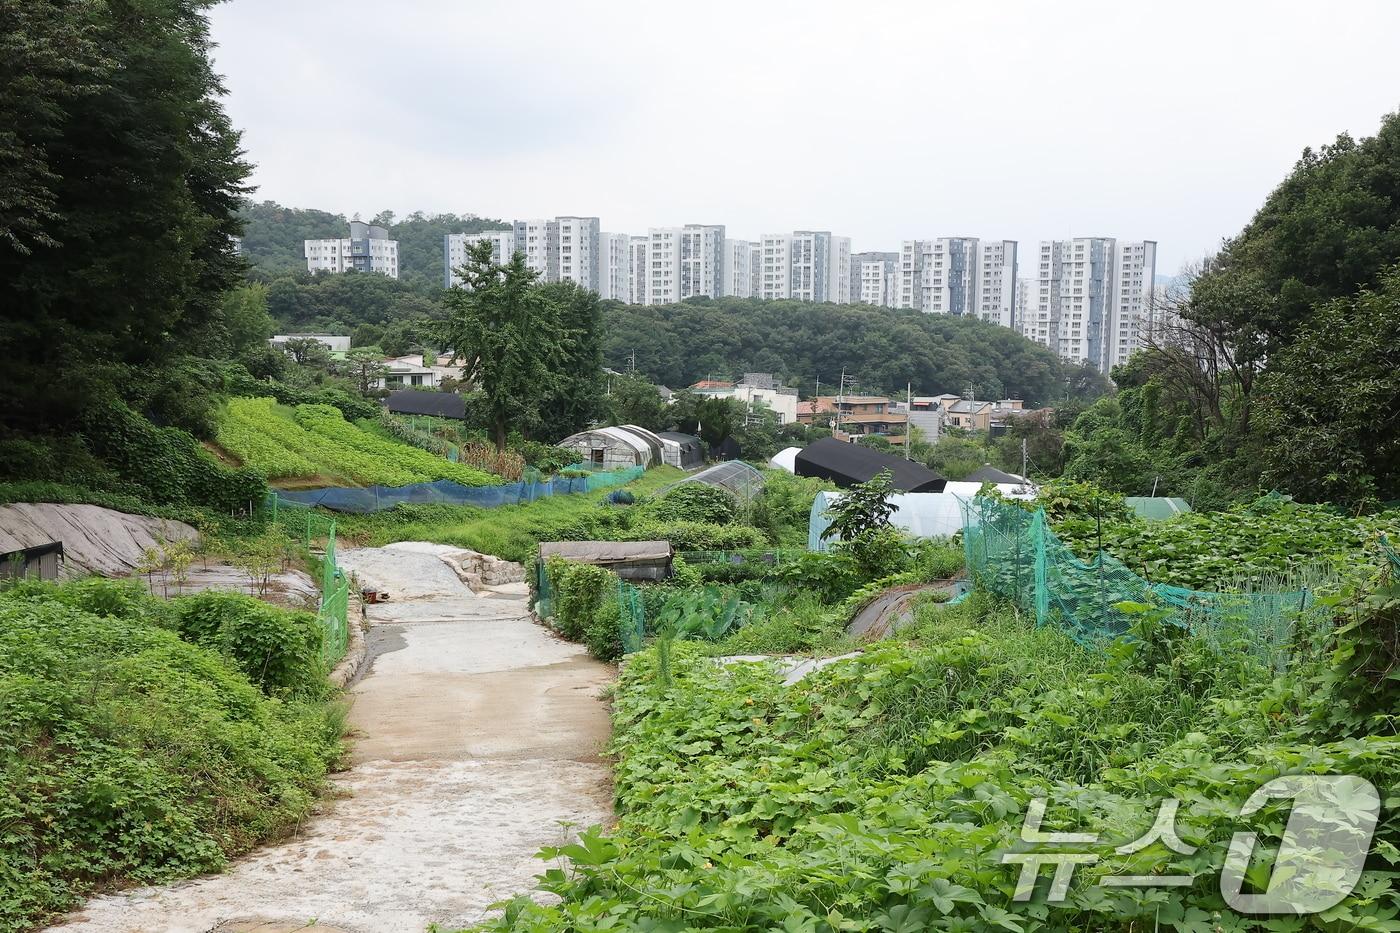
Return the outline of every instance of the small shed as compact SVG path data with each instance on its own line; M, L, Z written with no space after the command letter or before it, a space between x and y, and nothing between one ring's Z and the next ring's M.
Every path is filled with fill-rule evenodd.
M658 432L663 445L662 456L664 463L683 469L689 470L703 466L705 459L703 442L695 436L677 432Z
M625 426L613 427L602 427L576 433L558 442L557 446L576 452L585 464L602 469L616 469L636 466L651 467L662 462L662 445L660 439L648 432L644 434Z
M947 480L923 465L860 445L849 443L833 438L825 438L806 447L795 458L796 474L830 480L840 487L847 488L866 482L887 469L892 475L894 489L901 492L941 492Z
M396 414L431 416L459 420L465 420L466 415L464 399L455 393L402 389L390 391L383 403L387 411Z
M55 580L59 578L65 559L65 553L62 541L54 541L43 544L0 554L0 578L34 578L42 580Z
M540 543L540 560L556 557L578 563L586 563L602 567L627 580L658 581L671 577L673 552L669 541L616 542L612 541L567 541Z

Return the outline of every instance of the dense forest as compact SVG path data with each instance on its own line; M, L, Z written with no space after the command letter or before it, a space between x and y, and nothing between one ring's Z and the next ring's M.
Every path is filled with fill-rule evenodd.
M1062 363L1055 354L1008 329L981 321L861 305L839 305L729 298L650 307L608 303L605 313L605 363L624 370L634 358L637 370L668 386L686 386L706 377L730 378L748 371L771 372L811 395L817 380L834 392L844 366L861 390L900 393L911 383L915 394L971 393L978 398L1021 398L1034 406L1068 398L1092 397L1106 390L1107 383L1098 373Z

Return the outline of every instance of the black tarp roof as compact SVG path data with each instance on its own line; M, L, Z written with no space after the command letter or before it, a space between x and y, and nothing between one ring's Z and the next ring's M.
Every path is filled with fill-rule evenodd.
M795 456L796 475L817 477L829 480L844 488L868 481L884 470L889 470L893 478L893 487L900 492L942 492L947 480L925 466L866 447L832 438L826 438L809 445Z
M971 482L984 483L989 482L999 484L1021 484L1025 482L1022 477L1007 473L989 465L985 465L964 478L963 482Z
M453 393L406 389L391 391L383 403L389 412L402 414L425 415L462 420L465 419L465 403L462 397Z

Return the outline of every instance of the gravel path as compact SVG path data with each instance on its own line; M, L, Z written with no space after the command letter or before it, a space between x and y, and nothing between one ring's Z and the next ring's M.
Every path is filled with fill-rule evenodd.
M607 711L598 694L612 676L609 668L530 621L520 585L475 595L429 549L392 548L343 550L338 561L363 582L391 593L391 602L370 607L368 672L352 688L353 767L335 779L336 797L292 839L240 859L226 874L94 899L58 929L80 933L185 933L293 929L315 920L317 929L364 933L422 933L430 922L451 929L482 919L493 902L530 890L544 864L532 857L541 846L558 844L570 834L560 822L581 827L611 819L611 786L599 751L609 734Z

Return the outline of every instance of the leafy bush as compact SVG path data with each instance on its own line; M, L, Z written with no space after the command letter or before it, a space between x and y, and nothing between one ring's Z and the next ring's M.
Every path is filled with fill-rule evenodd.
M220 654L182 641L176 634L141 619L152 612L135 589L101 582L62 587L22 585L0 594L0 788L6 842L0 846L0 930L32 929L44 917L69 908L92 887L168 881L222 869L228 859L286 831L307 817L328 767L339 755L339 721L327 706L302 701L282 702L267 699ZM81 606L114 612L102 616Z
M322 628L314 613L281 609L240 593L209 591L175 600L176 623L181 637L195 644L222 652L255 684L269 695L318 696L325 694L325 671L321 661Z
M796 561L782 565L775 574L777 579L795 591L806 591L814 594L824 603L838 603L850 596L862 583L860 573L854 560L846 554L826 552L810 552L801 555Z
M744 550L764 547L767 542L766 536L756 528L739 525L716 525L686 521L659 522L653 521L642 521L636 523L629 529L621 533L617 540L668 540L676 550Z
M87 411L81 426L94 453L144 497L163 505L203 505L220 512L245 511L260 505L267 496L265 475L254 469L229 470L220 465L189 433L173 428L159 428L118 401Z
M780 547L804 548L807 544L811 509L818 493L824 490L834 490L836 486L828 481L809 477L799 477L782 470L769 470L764 473L764 489L749 507L748 522L768 535L771 544Z
M609 571L593 565L569 562L560 575L555 588L555 625L562 636L573 641L585 641L588 630L600 605L610 589L616 587L616 578Z
M624 647L621 636L620 621L620 605L616 595L610 595L601 600L589 621L585 631L583 640L589 651L594 657L604 661L614 661L622 656Z
M699 482L689 482L679 485L662 496L647 503L645 509L649 517L658 522L691 522L715 525L729 525L736 522L739 510L737 501L732 494L722 488Z
M517 452L524 460L526 464L547 475L557 473L581 460L577 451L521 438L517 435L512 435L508 442L509 448Z
M414 447L381 438L363 431L346 421L337 410L323 405L299 405L296 409L295 421L308 431L330 439L339 447L359 452L373 458L381 467L413 477L408 483L439 479L448 479L467 486L495 485L498 478L482 470L451 462Z

